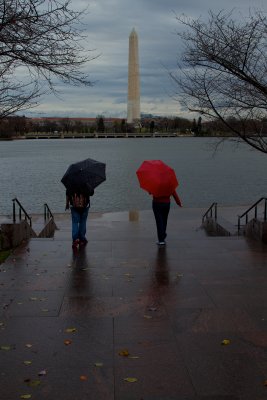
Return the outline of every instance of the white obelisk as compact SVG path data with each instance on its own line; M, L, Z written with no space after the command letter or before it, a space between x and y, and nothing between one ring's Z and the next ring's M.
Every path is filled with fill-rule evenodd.
M139 69L139 65L138 42L138 37L134 27L129 37L129 47L128 70L128 95L127 118L127 122L132 123L136 122L140 120L140 88Z

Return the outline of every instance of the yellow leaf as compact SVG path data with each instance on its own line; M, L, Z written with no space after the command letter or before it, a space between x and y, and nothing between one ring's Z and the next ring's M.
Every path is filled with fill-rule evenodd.
M32 361L27 361L27 360L23 362L25 366L26 364L27 366L32 364Z
M28 384L28 386L32 387L36 387L40 385L41 383L41 381L39 380L31 380Z
M73 333L77 331L76 328L68 328L64 331L68 333Z
M144 315L144 318L148 319L152 319L152 316L148 315Z
M103 365L103 363L98 362L94 364L96 367L102 367Z
M229 345L230 344L230 340L229 339L225 339L220 343L223 345Z
M1 346L0 349L6 351L7 351L11 350L11 346Z
M137 382L137 378L129 377L125 378L124 377L124 381L131 383Z
M21 395L20 398L23 399L29 399L33 396L30 394L23 394L25 395Z
M129 355L129 351L126 349L124 349L118 352L120 353L117 353L121 356L128 357Z

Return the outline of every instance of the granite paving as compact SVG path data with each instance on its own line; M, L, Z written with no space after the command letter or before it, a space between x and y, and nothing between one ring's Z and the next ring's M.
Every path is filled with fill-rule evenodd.
M24 398L35 400L103 400L267 400L267 245L241 237L208 237L201 228L202 209L170 209L166 247L158 247L153 211L90 214L87 225L88 245L74 253L71 246L71 223L69 214L59 214L54 217L58 228L53 239L32 239L18 247L0 267L0 400L14 400Z

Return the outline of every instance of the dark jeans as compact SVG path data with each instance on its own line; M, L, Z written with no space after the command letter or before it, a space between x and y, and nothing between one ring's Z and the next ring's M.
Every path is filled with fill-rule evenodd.
M89 208L90 207L85 208L81 211L76 211L78 210L73 207L71 207L72 223L72 240L74 241L78 239L82 241L86 240L86 224Z
M166 231L167 226L168 216L170 209L170 203L162 203L153 201L152 203L152 207L154 214L156 222L158 239L159 242L163 242L167 236Z

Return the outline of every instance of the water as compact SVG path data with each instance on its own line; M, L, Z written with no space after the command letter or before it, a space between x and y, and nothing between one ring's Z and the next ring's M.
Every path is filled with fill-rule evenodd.
M91 211L98 212L105 212L122 211L132 209L151 209L151 197L140 188L135 172L144 159L161 159L175 169L179 182L178 192L184 205L188 207L208 207L213 201L217 201L221 206L251 204L263 196L267 196L267 155L258 152L245 145L236 146L232 143L226 141L214 154L214 146L217 142L216 138L153 138L141 139L99 139L27 140L4 142L0 141L0 180L1 184L0 199L0 214L10 214L12 210L12 198L17 197L29 213L41 213L43 209L43 203L47 202L53 212L64 212L65 202L65 189L60 181L69 164L89 157L106 163L107 180L97 188L91 202Z

